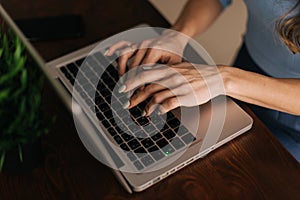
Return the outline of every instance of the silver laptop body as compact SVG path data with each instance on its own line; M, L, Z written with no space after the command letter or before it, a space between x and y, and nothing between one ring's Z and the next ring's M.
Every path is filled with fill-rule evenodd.
M84 144L94 157L107 165L112 166L112 171L120 182L128 192L136 191L137 192L142 191L200 158L245 132L251 128L253 122L250 116L229 98L222 96L216 97L209 103L200 106L195 109L193 108L175 109L171 114L180 119L183 112L190 113L199 112L199 119L192 114L185 116L184 120L180 121L180 127L186 128L194 137L194 140L177 151L173 154L169 155L164 154L164 158L157 160L150 156L155 162L147 164L148 160L144 160L146 164L140 160L142 164L143 169L137 169L137 167L121 148L115 148L119 145L112 138L111 132L101 123L93 111L79 93L74 91L73 85L63 72L62 68L68 65L84 58L97 48L98 43L93 44L61 57L47 63L46 64L29 42L25 38L1 6L0 7L1 17L5 19L7 23L21 39L30 53L64 102L73 115L74 120L78 132L83 133L79 135ZM216 114L218 110L226 111L219 118ZM103 54L105 47L97 51ZM112 63L116 68L117 64L114 60ZM183 139L178 139L184 144ZM140 141L138 145L143 145Z

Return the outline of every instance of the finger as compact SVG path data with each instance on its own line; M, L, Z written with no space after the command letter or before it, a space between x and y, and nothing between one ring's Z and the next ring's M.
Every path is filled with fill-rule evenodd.
M149 49L146 53L142 61L141 60L141 65L146 64L153 63L157 63L160 59L162 55L162 52L159 50L153 49Z
M176 98L176 96L171 90L168 89L155 93L150 101L147 105L145 109L146 116L148 116L163 102L167 99L171 98L175 96Z
M153 106L156 105L161 104L165 101L170 98L177 97L181 99L181 105L185 104L190 105L195 105L196 97L197 96L192 95L191 97L190 93L192 93L192 89L190 85L188 84L182 84L178 86L175 86L177 87L170 89L169 87L168 89L158 93L154 94L153 97L146 107L146 111L145 109L146 114L150 114L155 110Z
M128 49L124 49L126 50L122 51L121 55L118 59L118 72L120 76L124 75L124 74L126 71L127 65L127 61L128 63L129 58L133 56L135 52L132 49L131 51Z
M142 69L141 72L131 79L127 80L124 86L124 92L126 92L134 89L146 84L147 83L153 83L163 78L168 77L175 73L174 70L169 70L170 68L161 65L149 70L148 71L149 66L141 66L140 65L139 69ZM146 68L147 67L147 70L145 70Z
M144 101L155 93L156 93L162 90L166 89L166 88L158 84L152 84L145 86L143 90L139 90L139 92L132 97L130 101L130 107L128 108L131 108L135 106Z
M112 56L116 51L117 50L122 48L127 47L133 43L126 41L121 41L117 43L108 48L104 54L106 56Z
M181 102L182 101L180 96L176 96L178 97L173 97L169 98L162 102L160 106L159 107L159 114L161 114L161 115L166 113L182 105Z
M131 62L129 66L130 66L130 68L136 67L136 66L140 65L147 51L147 49L139 49L136 53Z

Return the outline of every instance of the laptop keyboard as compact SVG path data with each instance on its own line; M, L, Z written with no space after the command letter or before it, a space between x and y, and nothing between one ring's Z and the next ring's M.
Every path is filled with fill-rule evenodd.
M73 86L93 112L94 112L98 119L107 130L113 140L126 154L129 159L133 163L137 170L141 170L170 155L182 150L193 142L195 138L180 122L171 112L161 115L155 115L155 117L143 117L141 114L145 107L148 101L144 101L135 107L128 110L129 112L123 110L123 105L128 99L125 94L119 94L115 97L113 91L119 80L116 63L111 64L99 51L93 55L89 55L86 60L82 58L60 68L60 70ZM84 71L79 74L75 85L75 79L80 69L80 65L84 66ZM103 71L100 79L98 78L100 75L99 71ZM105 70L102 66L108 66ZM98 85L96 89L94 85Z

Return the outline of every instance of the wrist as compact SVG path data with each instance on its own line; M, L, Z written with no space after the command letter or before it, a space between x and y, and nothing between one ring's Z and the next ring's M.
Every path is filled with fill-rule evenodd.
M171 29L167 29L162 32L162 36L164 36L168 38L174 38L177 44L179 44L184 48L188 42L189 42L190 38L188 35L184 34L183 33L172 28Z
M188 37L192 37L195 35L195 31L194 28L189 28L189 27L176 24L174 24L171 28L171 29L179 32L188 36Z
M225 91L225 95L230 96L235 96L232 94L236 93L237 90L236 85L237 82L234 77L235 77L236 71L240 69L238 69L234 67L226 66L218 66L219 71L221 76L223 80L224 89Z

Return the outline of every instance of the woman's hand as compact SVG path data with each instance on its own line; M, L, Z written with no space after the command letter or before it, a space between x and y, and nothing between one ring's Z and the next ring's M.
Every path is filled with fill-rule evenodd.
M188 37L176 31L172 30L165 30L161 35L155 38L148 39L138 44L136 44L126 41L122 41L115 44L108 49L105 55L109 56L113 55L117 51L119 51L119 75L122 76L126 72L127 64L129 70L140 65L149 64L159 63L170 64L174 64L178 63L182 61L182 55L185 47L189 39ZM127 62L132 58L130 63Z
M144 114L149 116L156 108L162 114L180 106L189 106L187 107L204 104L211 99L217 96L225 93L223 84L223 80L219 71L219 67L203 65L195 65L188 63L182 63L174 65L156 65L151 69L147 66L141 66L136 76L126 81L121 92L128 92L140 87L140 86L147 85L131 98L129 108L131 108L150 97L153 97L146 107Z

